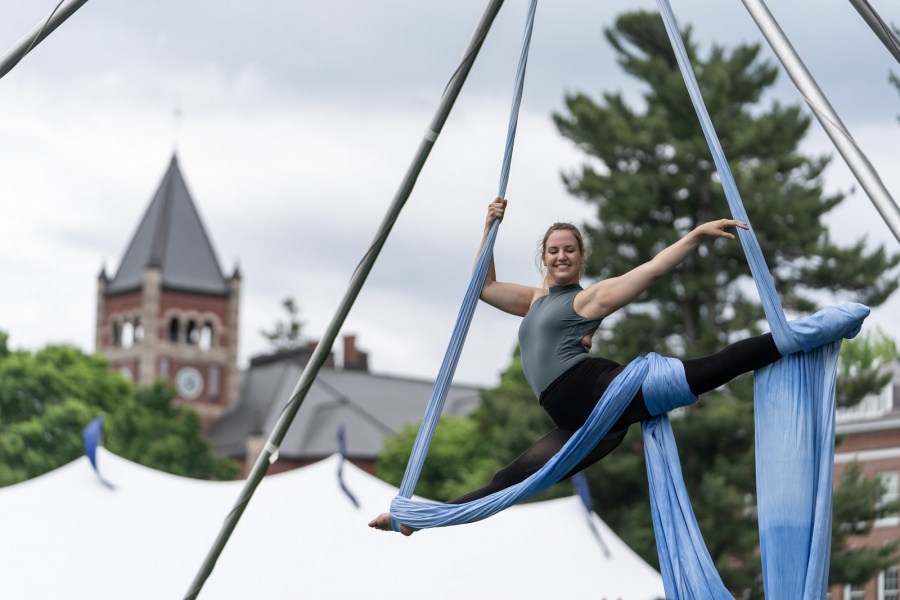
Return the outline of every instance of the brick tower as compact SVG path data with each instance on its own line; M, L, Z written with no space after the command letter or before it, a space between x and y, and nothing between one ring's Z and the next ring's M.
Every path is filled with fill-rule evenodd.
M174 156L115 273L110 279L103 268L98 279L96 334L96 351L108 356L112 367L142 386L151 384L157 378L165 378L175 385L178 400L196 407L207 426L216 420L226 408L237 401L239 380L237 361L239 305L241 277L236 267L230 278L224 276L210 240L178 166Z

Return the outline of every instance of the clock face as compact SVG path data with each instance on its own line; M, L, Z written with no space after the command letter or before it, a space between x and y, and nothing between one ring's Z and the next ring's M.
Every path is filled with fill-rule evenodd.
M184 367L178 371L175 380L175 385L180 397L191 400L197 399L202 393L204 384L202 375L195 367Z

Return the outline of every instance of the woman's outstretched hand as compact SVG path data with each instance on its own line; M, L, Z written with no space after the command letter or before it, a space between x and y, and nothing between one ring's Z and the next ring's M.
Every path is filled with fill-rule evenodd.
M392 529L390 513L383 513L371 520L368 524L368 526L382 531L392 531ZM409 536L416 531L412 528L402 524L400 530L404 536Z
M750 229L746 223L732 219L719 219L719 220L707 222L695 227L694 232L699 235L705 235L713 237L721 237L729 239L734 239L736 235L726 230L730 228L739 228L747 230Z

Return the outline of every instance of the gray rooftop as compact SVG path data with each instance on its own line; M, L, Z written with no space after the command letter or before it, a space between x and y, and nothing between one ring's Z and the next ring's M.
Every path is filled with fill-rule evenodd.
M337 432L342 425L345 429L346 453L350 458L375 458L381 450L383 437L397 431L406 423L418 423L424 415L434 382L430 381L378 375L364 371L323 369L318 374L280 448L281 457L299 460L320 458L338 451ZM249 435L269 436L303 371L303 366L295 361L279 361L251 366L245 373L240 400L213 426L208 435L216 452L234 457L244 457L246 440ZM475 408L480 401L479 389L475 386L453 385L449 391L443 414L463 415Z
M145 269L149 267L159 267L162 273L162 284L163 288L218 295L230 295L230 285L223 275L210 240L173 154L171 162L165 175L125 253L117 272L106 288L106 294L113 295L141 288Z

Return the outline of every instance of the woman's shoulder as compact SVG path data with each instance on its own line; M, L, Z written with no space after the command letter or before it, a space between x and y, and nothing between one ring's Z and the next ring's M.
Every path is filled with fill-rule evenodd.
M533 306L534 304L543 298L547 297L549 294L549 290L545 288L533 288L534 292L531 305Z

